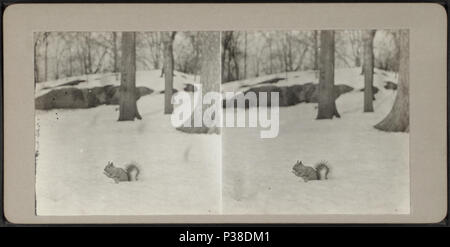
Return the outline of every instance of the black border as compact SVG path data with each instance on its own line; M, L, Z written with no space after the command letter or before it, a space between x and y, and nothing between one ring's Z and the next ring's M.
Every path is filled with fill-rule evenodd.
M450 228L450 219L447 211L446 217L440 222L429 224L355 224L306 224L302 223L276 224L222 223L178 224L180 223L170 224L17 224L8 222L4 214L4 197L3 193L4 189L3 179L4 163L4 131L3 124L4 117L3 108L4 104L3 97L3 24L0 27L0 55L2 58L0 62L1 69L0 74L0 107L1 119L0 123L2 140L1 144L0 158L2 163L0 169L0 190L1 202L0 209L2 214L0 218L0 227L4 228L19 227L57 227L61 229L68 227L120 227L133 228L133 235L140 235L136 232L135 227L150 227L158 229L157 234L152 234L144 237L151 237L153 242L156 240L163 240L165 245L171 243L180 245L178 238L179 234L188 231L198 233L208 233L221 234L225 231L269 231L271 235L271 241L266 243L244 242L226 242L227 246L239 245L242 246L273 246L274 241L287 241L291 240L300 244L303 243L298 239L306 236L297 235L300 231L304 231L304 227L311 227L317 236L323 235L322 230L317 228L328 227L352 227L352 231L360 228L399 227L443 227ZM205 0L201 1L197 0L178 0L166 1L144 0L131 0L127 1L119 0L114 1L108 0L55 0L51 1L47 0L0 0L1 22L3 23L3 15L6 8L14 4L65 3L93 4L104 3L112 4L125 3L223 3L341 3L433 3L441 5L447 11L447 22L448 16L449 0L420 0L416 1L406 0L349 0L345 1L339 0L328 0L324 1L316 0L294 0L270 1L266 0L254 1L219 0L217 1ZM447 158L447 208L450 209L450 188L449 184L450 172ZM449 85L449 73L450 51L447 49L447 85ZM447 129L448 131L449 109L449 104L448 97L450 90L447 86ZM209 246L223 246L225 242L214 242L214 244ZM449 135L447 131L447 157L449 152ZM449 46L449 29L447 24L447 47ZM196 244L196 243L180 244L188 247ZM206 244L197 243L198 246L207 246ZM121 234L131 233L128 230ZM324 241L328 241L325 234ZM132 239L126 238L127 242ZM144 234L148 235L149 231Z

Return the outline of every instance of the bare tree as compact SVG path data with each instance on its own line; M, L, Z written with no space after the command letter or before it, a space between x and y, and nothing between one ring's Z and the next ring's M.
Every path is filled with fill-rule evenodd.
M247 77L247 33L245 30L244 35L244 79L248 78Z
M207 32L201 32L200 35L202 49L201 74L200 80L202 87L202 96L209 92L220 92L220 81L221 75L220 66L221 60L220 47L221 45L220 32L215 32L209 31ZM209 105L205 104L200 105L202 106L196 106L202 108L201 111L194 111L189 120L192 127L186 127L182 126L177 128L177 130L188 133L219 133L219 129L216 127L208 128L205 124L202 117ZM202 127L194 127L194 114L197 112L201 112L198 117L202 118ZM220 116L211 116L212 119L219 117Z
M320 68L319 85L318 108L318 112L317 119L331 119L335 116L340 117L336 107L335 101L334 84L334 56L335 52L334 41L334 31L328 30L323 30L320 34Z
M226 82L240 79L240 74L238 57L240 54L238 43L239 33L232 31L226 31L222 33L222 45L223 49L221 58L222 62L221 66L222 68L222 78L223 82Z
M191 35L189 36L194 54L193 61L193 67L192 72L195 74L193 75L198 75L199 71L199 65L201 49L201 44L199 36L199 32L194 32L189 34ZM187 69L186 72L189 72Z
M374 62L373 41L375 34L376 30L368 30L364 32L364 62L365 66L363 67L365 71L364 72L364 112L374 112L373 105L373 82Z
M288 71L292 71L293 69L293 61L292 42L292 35L289 33L291 32L286 31L285 34L285 40L284 40L286 44L285 47L286 45L285 51L286 49L285 55L286 53L285 66L285 70Z
M44 58L44 81L47 81L48 79L48 49L49 41L48 41L50 34L50 32L44 32L43 37L43 41L45 45Z
M119 71L118 65L119 61L118 51L117 44L117 32L112 32L112 41L113 59L113 72L115 73Z
M39 78L40 74L39 75L38 57L38 46L40 42L41 38L41 34L39 33L35 33L34 38L34 73L35 83L38 82L39 82Z
M319 31L315 30L314 33L314 70L318 70L319 68L319 36Z
M409 34L408 30L401 30L399 35L400 57L399 65L398 88L396 98L392 108L388 115L379 123L374 127L380 130L391 132L409 132L409 64Z
M267 46L269 51L269 74L273 74L273 50L272 46L273 42L273 37L272 39L271 34L267 34L266 37Z
M85 50L85 54L84 59L86 60L85 64L86 68L85 70L87 74L91 74L92 72L92 62L91 37L91 32L88 32L84 34Z
M164 59L164 63L163 67L164 69L165 87L164 91L165 95L164 114L171 114L173 111L173 106L171 102L173 87L174 64L173 49L173 41L177 32L163 32Z
M136 118L138 119L142 119L138 111L137 106L136 100L137 92L135 84L136 84L136 34L133 32L123 32L122 35L121 54L122 52L121 67L121 77L120 94L120 98L119 121L132 121Z

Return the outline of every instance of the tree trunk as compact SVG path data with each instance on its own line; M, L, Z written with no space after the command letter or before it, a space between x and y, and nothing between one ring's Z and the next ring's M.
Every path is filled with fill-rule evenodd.
M360 67L361 65L361 60L358 54L356 57L355 55L355 62L354 60L355 64L355 67Z
M87 74L91 74L92 72L92 65L91 42L90 37L91 33L88 32L85 37L85 41L87 49L87 64L86 62L87 70Z
M231 63L230 52L228 49L227 55L228 53L227 60L227 66L228 70L227 81L231 81L233 80L232 77Z
M56 66L55 79L58 80L59 78L59 60L57 56L55 60L56 60Z
M245 32L244 35L244 79L248 78L247 77L247 32Z
M225 37L226 32L223 32L222 35L222 39L221 44L222 48L221 57L221 67L222 83L227 81L225 77L225 62L227 47Z
M195 71L194 75L194 79L199 73L199 64L200 52L200 48L198 40L198 35L194 36L193 44L194 44L195 62L195 67L194 71ZM223 66L223 64L220 65Z
M273 74L273 65L272 56L273 58L272 53L272 42L270 39L269 44L269 58L270 70L270 74Z
M121 69L120 101L119 99L120 104L119 121L132 121L136 118L138 119L142 119L138 111L136 101L136 96L137 92L135 84L136 74L136 55L135 32L123 32L122 37L121 52L122 50Z
M45 50L44 53L44 68L45 66L44 75L44 81L47 81L48 79L48 39L49 33L44 33Z
M215 32L209 31L207 32L201 32L200 36L201 40L202 50L201 73L200 82L202 86L202 96L204 96L209 92L220 92L220 84L221 74L220 67L221 59L220 48L221 44L220 39L220 32ZM210 105L206 104L202 104L201 107L201 116L202 127L194 127L194 117L195 111L191 116L189 120L187 120L191 122L191 127L187 127L181 126L176 129L187 133L214 133L218 134L219 130L217 126L212 128L206 126L203 120L203 115L205 111ZM214 118L219 116L213 116Z
M373 41L374 36L376 31L374 30L367 30L364 34L364 65L365 63L364 70L365 68L364 75L364 112L374 112L373 105L373 80L374 64Z
M165 114L171 114L173 111L173 106L171 102L172 95L173 91L173 69L174 65L173 52L173 35L169 32L163 32L163 40L164 52L163 50L164 58L164 66L163 64L164 69L165 87L164 92L165 96L164 111Z
M287 34L286 32L284 36L284 41L281 46L282 46L282 60L280 56L280 63L284 65L284 71L287 78L288 67L289 65L288 58L288 50L287 45L288 41Z
M38 55L37 54L37 50L39 42L39 38L40 38L38 34L35 34L34 52L34 73L35 83L39 82L39 68L37 60Z
M259 77L260 69L260 64L259 59L256 59L256 63L255 61L256 65L255 64L256 69L254 70L256 70L256 74L255 77Z
M69 62L69 77L73 76L73 60L72 55L70 55Z
M86 67L85 52L84 48L81 44L81 39L82 38L78 37L77 42L79 45L77 48L77 54L78 62L80 66L80 74L86 74ZM81 33L82 34L77 34L79 35L83 34Z
M398 73L399 71L400 51L399 53L400 49L399 36L398 31L393 31L395 32L392 32L393 37L396 48L395 56L396 60L395 59L396 63L395 62L393 66L387 66L386 65L387 69L391 69L396 72Z
M365 71L365 67L364 54L364 50L362 56L364 57L362 58L361 73L359 74L364 75Z
M334 53L335 55L334 46L334 31L326 30L320 32L320 43L321 48L320 55L320 72L319 81L318 112L317 119L332 119L333 116L340 117L336 107L335 101L334 84Z
M391 132L409 132L409 34L408 30L401 30L399 37L400 43L400 59L399 64L398 87L397 94L392 108L389 114L379 123L374 127L380 130Z
M291 41L291 37L288 33L287 37L288 55L288 71L292 71L293 69L293 57Z
M319 68L319 50L318 41L319 35L317 30L315 30L314 33L314 70L318 70Z
M113 32L113 72L115 73L119 71L118 66L118 62L119 58L118 57L117 40L117 33L115 32Z

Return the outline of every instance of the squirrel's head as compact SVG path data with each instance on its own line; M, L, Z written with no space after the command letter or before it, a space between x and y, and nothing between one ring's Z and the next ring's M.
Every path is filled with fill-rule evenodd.
M292 169L294 169L291 171L295 174L299 174L297 173L301 172L301 168L304 166L302 162L302 161L297 160L297 162L295 164Z
M104 171L106 171L106 172L113 167L114 167L113 164L112 160L111 162L110 160L106 166L105 165Z

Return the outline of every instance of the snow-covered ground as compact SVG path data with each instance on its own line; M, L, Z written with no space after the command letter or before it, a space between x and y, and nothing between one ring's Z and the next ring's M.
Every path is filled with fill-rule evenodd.
M36 111L37 137L37 147L38 151L36 177L37 215L131 215L154 214L217 214L220 208L219 204L221 189L217 182L220 178L220 135L191 135L178 132L171 124L169 115L163 115L164 95L158 92L164 88L163 78L159 78L160 71L137 72L137 86L146 86L156 91L152 94L138 100L138 109L144 120L129 122L118 122L118 106L101 106L89 109ZM109 160L122 167L126 162L136 161L142 170L138 182L125 182L117 184L103 174L103 170ZM194 77L177 72L174 81L175 88L182 90L185 82L194 83ZM103 78L109 75L97 75L87 82L79 85L88 87L97 86L95 78ZM77 78L46 83L55 86ZM111 80L109 84L118 84L118 81Z
M223 193L223 213L228 214L399 214L409 214L409 135L405 133L388 133L376 130L372 127L385 117L392 107L396 92L384 89L384 80L397 81L393 74L376 70L374 85L380 89L374 102L375 113L363 113L363 92L357 91L363 87L363 78L359 73L361 68L336 70L336 84L346 84L355 88L354 91L341 95L336 102L341 118L330 120L315 120L317 113L316 104L299 104L292 107L280 107L280 131L278 137L271 139L259 139L259 128L224 128L222 139ZM312 167L316 161L327 160L331 168L330 180L305 182L290 171L297 160L301 160ZM288 80L280 81L274 85L287 85L317 82L313 71L288 73ZM281 74L229 83L222 86L225 91L239 91L247 89L239 87L275 77L285 77Z
M397 81L393 74L376 70L375 84L380 90L374 102L375 113L362 113L363 93L358 91L363 85L363 78L359 74L361 68L336 70L336 84L346 84L355 88L352 92L339 96L337 106L342 118L330 120L315 120L317 111L316 104L302 104L280 108L280 131L278 137L271 139L259 139L260 128L225 128L221 135L188 134L177 131L171 124L169 115L163 115L164 95L158 93L165 88L159 71L138 71L136 86L147 86L155 92L138 100L138 109L144 120L129 122L118 122L118 106L107 105L86 109L36 111L37 156L36 179L37 215L118 215L169 214L262 214L324 214L331 213L374 214L409 213L409 135L404 133L387 133L376 130L373 126L387 115L392 105L396 91L383 89L383 80ZM332 168L329 180L304 182L290 172L296 160L301 160L310 165L321 160L327 160ZM59 85L78 79L88 80L75 87L92 87L110 84L120 85L115 74L100 74L63 79L37 84L36 97ZM142 172L139 181L115 184L113 180L103 175L103 169L109 160L120 166L132 161L138 162ZM290 85L317 81L313 71L287 73L288 78L273 85ZM248 89L240 87L276 77L286 77L285 73L223 84L222 91L240 91ZM198 82L200 78L176 72L174 79L174 88L181 91L185 84Z

